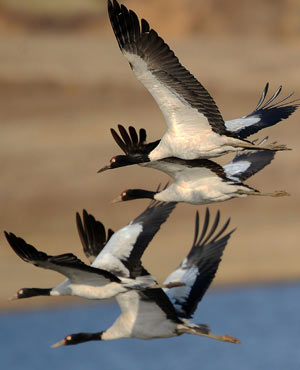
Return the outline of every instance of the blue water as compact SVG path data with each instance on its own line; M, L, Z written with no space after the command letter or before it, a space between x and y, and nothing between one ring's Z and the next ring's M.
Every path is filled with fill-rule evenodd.
M190 370L194 369L211 370L300 370L300 284L289 284L287 285L261 286L215 291L208 293L199 307L194 319L195 322L208 323L216 334L231 334L242 340L241 345L220 342L192 335L185 335L175 338L146 341L126 339L104 342L92 342L74 346L53 349L49 346L69 334L82 331L100 331L108 327L115 319L119 312L118 306L113 304L72 307L14 314L0 314L0 339L1 369L18 370L51 370L55 369L90 370L96 369L107 370Z

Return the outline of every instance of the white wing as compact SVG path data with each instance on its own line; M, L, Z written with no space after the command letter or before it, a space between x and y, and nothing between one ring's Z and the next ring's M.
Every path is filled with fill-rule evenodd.
M150 162L146 163L146 167L154 168L167 174L175 180L179 182L181 181L185 182L192 181L195 179L200 180L204 178L217 177L217 176L225 179L226 177L225 173L222 167L216 163L212 161L207 159L185 160L173 157L162 159L162 160Z
M141 258L146 248L163 223L164 223L176 205L175 203L165 203L151 202L144 212L132 221L126 226L114 233L109 240L104 248L97 257L93 263L92 266L110 271L118 275L128 277L134 277L134 269L141 266Z

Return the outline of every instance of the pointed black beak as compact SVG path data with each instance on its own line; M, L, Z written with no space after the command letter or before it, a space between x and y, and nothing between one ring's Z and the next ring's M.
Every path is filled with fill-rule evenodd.
M100 173L105 171L111 169L111 166L109 165L107 165L103 167L96 172L99 173Z

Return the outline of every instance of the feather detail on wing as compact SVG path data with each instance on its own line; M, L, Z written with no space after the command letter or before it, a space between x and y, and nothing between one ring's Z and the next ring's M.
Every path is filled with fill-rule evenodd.
M106 234L105 228L103 224L95 219L91 214L88 214L86 210L83 210L82 220L79 213L76 213L76 220L77 228L79 235L83 248L84 252L91 264L105 246L115 231L108 229Z
M105 247L93 263L93 266L106 269L120 276L135 277L141 274L141 262L140 260L146 248L157 232L162 224L166 221L168 217L175 207L177 203L161 203L152 201L145 211L123 228L115 232Z
M198 212L196 213L195 230L195 234L192 247L187 257L182 262L177 269L168 276L164 283L179 282L185 283L185 286L168 289L164 289L169 298L172 302L179 316L185 318L190 318L193 314L213 279L220 263L223 252L228 241L233 231L223 235L229 224L230 218L218 232L217 230L220 218L220 212L218 211L212 226L209 231L210 214L207 208L201 234L199 236L199 216Z
M70 279L74 283L83 283L92 274L94 279L100 278L99 279L103 280L103 278L113 282L121 282L118 278L109 272L99 269L92 268L81 261L74 255L70 253L54 256L50 256L43 252L39 251L23 239L14 235L13 233L5 233L7 240L12 248L19 257L25 261L39 267L55 271Z
M239 138L244 139L251 135L256 133L262 129L273 126L282 120L287 118L299 107L299 99L288 101L288 100L293 94L292 92L285 97L276 102L273 101L279 96L282 89L281 85L272 96L266 101L265 101L270 83L267 83L259 101L253 112L244 117L224 122L227 130L237 133Z
M129 155L144 154L148 154L159 144L160 140L150 143L146 143L146 130L142 128L139 131L139 135L134 127L130 126L129 127L127 132L123 125L118 125L118 130L119 128L120 135L113 129L111 129L112 136L118 145L123 151L125 154Z
M122 52L129 62L132 69L136 76L150 92L156 101L165 117L169 129L178 131L190 130L195 133L199 133L202 130L212 130L219 134L223 134L236 137L235 133L230 133L226 128L222 117L213 99L207 91L192 74L181 65L178 59L169 47L148 24L143 18L140 22L137 16L132 10L128 10L124 5L120 5L116 0L112 1L108 0L108 10L111 24L120 48Z
M258 150L256 151L242 151L236 154L233 160L227 164L223 166L225 172L228 178L236 182L242 182L258 172L271 163L274 158L276 152L268 150ZM255 145L264 145L268 138L267 137ZM276 144L275 142L271 144Z

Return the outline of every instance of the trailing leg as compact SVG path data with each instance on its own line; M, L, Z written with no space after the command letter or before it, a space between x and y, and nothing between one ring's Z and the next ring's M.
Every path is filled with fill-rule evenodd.
M263 196L280 197L286 196L290 196L290 194L283 190L276 191L269 193L264 193L256 191L257 192L251 191L243 190L239 190L235 193L242 195L250 195Z
M197 328L192 328L184 327L186 328L178 329L178 333L181 334L185 333L197 335L206 337L217 340L227 342L238 344L242 343L241 342L240 340L232 336L226 335L224 335L222 336L211 333L203 333L203 332L196 329Z
M261 145L257 145L250 143L248 143L244 142L246 143L231 144L231 146L245 149L250 150L267 150L276 151L291 150L291 149L286 147L286 145L282 144L277 144Z

